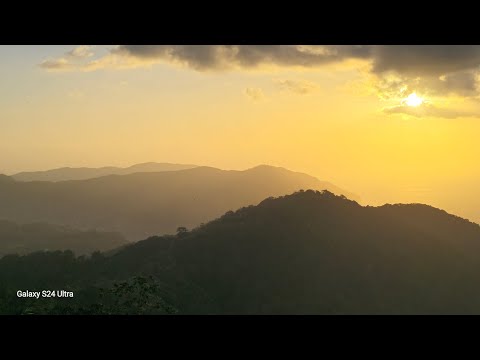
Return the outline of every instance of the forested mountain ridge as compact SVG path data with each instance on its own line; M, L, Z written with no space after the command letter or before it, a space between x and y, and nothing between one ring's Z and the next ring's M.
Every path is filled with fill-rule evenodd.
M76 287L80 295L93 286L110 286L115 281L125 281L134 276L152 276L163 290L162 297L180 313L211 314L480 314L480 290L477 285L480 274L480 226L430 206L416 204L364 207L355 202L329 192L301 191L292 195L264 200L260 204L229 212L217 219L190 231L181 228L176 236L153 237L125 247L111 256L96 254L90 259L77 259L66 253L39 253L24 257L8 256L0 260L0 283L5 285L5 294L11 285L33 288L40 283ZM38 273L24 275L29 265L35 264Z

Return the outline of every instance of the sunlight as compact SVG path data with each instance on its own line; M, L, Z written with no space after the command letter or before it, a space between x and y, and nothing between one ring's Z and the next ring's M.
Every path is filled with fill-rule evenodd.
M423 99L420 97L419 97L415 92L411 94L405 99L405 103L409 106L414 107L420 106L423 102Z

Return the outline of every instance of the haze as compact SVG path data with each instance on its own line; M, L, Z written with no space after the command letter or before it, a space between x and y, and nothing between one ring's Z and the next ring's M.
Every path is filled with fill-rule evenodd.
M478 138L480 134L478 79L480 48L473 46L107 46L66 46L0 46L0 173L11 175L20 172L52 169L66 166L77 167L127 166L152 161L242 170L261 164L278 166L312 175L359 195L363 204L406 203L425 203L480 223L480 169L476 166L480 153Z

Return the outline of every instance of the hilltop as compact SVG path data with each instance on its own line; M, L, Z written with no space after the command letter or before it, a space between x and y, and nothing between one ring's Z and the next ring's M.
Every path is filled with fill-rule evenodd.
M109 281L127 279L137 275L153 275L167 293L166 297L181 313L206 314L461 314L480 314L480 290L477 285L480 274L480 227L476 224L427 205L411 204L364 207L353 201L330 192L303 191L287 196L266 199L258 204L231 211L203 226L174 236L153 237L122 248L114 254L81 262L70 259L61 277L52 275L56 265L65 263L65 255L47 254L0 260L0 281L31 287L47 278L53 278L56 284L68 283L73 286L73 277L79 289L106 285ZM24 278L21 272L33 260L39 269L37 277Z

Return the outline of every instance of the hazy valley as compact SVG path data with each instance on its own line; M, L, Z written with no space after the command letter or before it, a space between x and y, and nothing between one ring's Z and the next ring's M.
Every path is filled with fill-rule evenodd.
M4 220L0 220L0 257L9 254L26 254L38 251L71 250L78 255L85 255L97 251L106 251L124 245L129 243L120 233L106 232L102 232L94 230L86 230L82 231L64 226L54 225L42 223L20 224Z
M84 180L50 182L40 181L20 182L11 177L0 177L0 218L20 223L40 222L63 225L85 230L95 229L99 231L118 232L133 242L154 235L173 234L179 226L192 228L217 217L230 210L234 210L244 206L255 205L267 197L285 195L303 189L327 190L350 197L357 198L347 191L308 175L270 166L260 166L244 171L229 171L206 167L199 167L183 170L155 172L141 172L124 175L110 175Z

